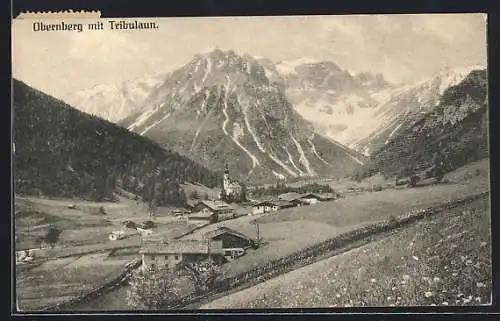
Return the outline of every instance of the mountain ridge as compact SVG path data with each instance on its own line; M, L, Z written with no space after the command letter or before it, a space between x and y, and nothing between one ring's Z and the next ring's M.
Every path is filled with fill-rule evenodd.
M311 124L303 119L291 106L284 95L280 86L269 80L264 69L257 60L249 55L238 56L233 50L224 51L216 49L202 55L195 55L192 61L174 72L149 98L149 106L144 113L138 113L121 121L120 125L147 136L156 141L161 142L211 168L221 169L225 162L236 156L242 164L233 163L232 167L244 177L271 175L278 178L305 176L313 176L319 173L328 175L333 171L343 174L346 170L352 170L355 166L351 158L333 144L313 132ZM205 136L218 137L217 141L223 141L227 150L209 140ZM338 165L329 162L337 158L341 159ZM211 154L212 160L201 156ZM189 128L193 128L194 133L189 133ZM327 152L331 147L335 152Z

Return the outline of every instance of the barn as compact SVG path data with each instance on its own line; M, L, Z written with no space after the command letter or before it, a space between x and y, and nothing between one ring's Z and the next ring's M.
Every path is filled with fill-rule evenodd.
M256 242L251 238L239 232L234 230L227 227L220 227L211 231L204 233L203 236L203 240L215 242L222 242L222 247L225 253L225 256L234 258L240 256L245 253L246 249L256 246Z

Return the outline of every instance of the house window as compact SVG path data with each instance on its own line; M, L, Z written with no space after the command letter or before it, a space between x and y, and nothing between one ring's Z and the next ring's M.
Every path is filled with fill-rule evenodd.
M156 265L155 264L151 264L150 267L150 271L154 271L156 269Z
M156 259L156 256L155 255L151 255L151 260L155 261L154 260Z
M179 255L175 255L175 260L179 260Z
M168 256L166 254L164 257L165 260L168 260Z

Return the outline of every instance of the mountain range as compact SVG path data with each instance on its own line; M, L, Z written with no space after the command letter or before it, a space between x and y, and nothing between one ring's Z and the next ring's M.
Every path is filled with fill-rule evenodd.
M164 148L170 149L211 169L222 170L227 162L233 173L241 179L288 178L319 175L339 177L347 175L377 157L393 140L404 138L417 120L432 113L440 105L447 90L463 82L473 71L486 69L480 66L449 68L417 83L400 85L387 81L382 74L366 72L356 73L343 69L334 62L305 59L275 62L265 58L237 54L231 50L214 49L194 56L189 63L171 72L128 81L115 86L101 85L78 93L66 100L82 111L96 114L151 139Z
M139 107L116 123L155 141L165 148L171 149L214 170L223 170L226 162L234 175L242 179L252 180L272 177L279 179L307 176L324 175L342 176L356 168L363 162L357 153L347 149L314 132L313 126L296 112L285 96L279 85L269 80L264 69L258 61L249 55L238 55L233 51L216 50L195 56L190 63L174 71L160 83L156 84Z

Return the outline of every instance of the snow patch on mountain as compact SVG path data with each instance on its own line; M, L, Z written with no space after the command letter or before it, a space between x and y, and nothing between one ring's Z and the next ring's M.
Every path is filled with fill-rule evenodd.
M168 113L159 120L154 122L150 125L145 128L140 134L141 136L143 135L150 130L159 124L163 121L167 119L170 115L170 113Z
M295 68L301 65L306 64L312 64L317 63L320 61L319 60L308 58L298 58L300 59L293 60L289 60L281 61L276 64L275 63L275 68L283 75L287 75L295 72Z
M282 180L286 179L286 176L276 171L272 170L273 175Z
M231 79L227 74L226 77L226 82L224 94L223 107L223 113L226 119L223 121L222 128L223 131L226 136L230 137L233 142L249 156L252 162L252 167L248 175L249 176L252 174L256 167L260 165L258 158L254 155L246 148L240 143L234 135L229 135L226 128L227 124L229 121L229 117L227 111L228 106L227 103L228 97L230 90L230 85Z
M311 146L311 150L316 157L325 164L328 165L329 163L322 158L317 152L316 147L312 141L312 138L308 138L308 141Z
M272 154L270 153L268 153L268 156L277 164L282 167L285 171L291 175L291 176L296 177L299 175L291 169L278 158Z
M285 146L285 150L288 156L288 159L291 165L295 168L299 175L300 176L306 175L305 174L305 173L297 167L294 161L292 156L288 150L287 146L286 148Z
M299 160L304 167L306 168L307 174L312 176L316 175L316 174L312 168L300 144L292 134L290 134L290 136L296 147L300 155Z

